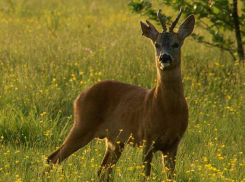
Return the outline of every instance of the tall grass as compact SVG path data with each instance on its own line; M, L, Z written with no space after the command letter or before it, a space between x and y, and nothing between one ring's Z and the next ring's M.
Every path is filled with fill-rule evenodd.
M153 49L150 41L141 36L139 21L145 18L132 15L126 9L126 3L105 0L92 2L75 0L74 1L54 0L32 1L6 0L0 3L0 147L0 181L8 182L17 181L98 181L96 173L104 152L104 142L95 140L72 156L60 166L56 166L51 172L42 178L37 175L44 167L45 157L61 144L72 125L73 115L72 102L80 92L101 80L112 79L148 88L153 88L156 82L156 75ZM182 73L185 92L189 107L190 114L188 130L180 146L177 162L176 181L245 181L245 112L244 97L245 89L245 79L244 64L234 63L228 55L216 49L205 47L188 38L182 49ZM116 167L111 177L116 181L139 181L142 175L141 150L127 147ZM154 157L150 181L166 181L165 175L159 154Z

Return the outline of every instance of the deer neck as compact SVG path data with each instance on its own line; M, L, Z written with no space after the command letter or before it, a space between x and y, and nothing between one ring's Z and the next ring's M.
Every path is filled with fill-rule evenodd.
M183 93L183 87L181 73L181 65L179 64L174 68L167 70L159 70L161 69L157 68L157 84L155 88L154 95L155 99L158 101L165 101L163 102L169 101L170 103L174 103L174 100L176 100L176 96L180 96L180 97L184 96Z

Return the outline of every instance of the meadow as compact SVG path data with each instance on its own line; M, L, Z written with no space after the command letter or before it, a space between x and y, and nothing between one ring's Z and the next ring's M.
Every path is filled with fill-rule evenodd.
M127 1L102 0L98 1L75 0L71 1L59 0L5 0L0 2L0 157L0 182L57 181L98 181L97 172L104 153L104 140L95 140L74 154L65 162L57 166L43 177L38 176L45 166L45 158L63 142L73 123L73 101L81 91L102 80L116 80L152 89L156 83L156 72L153 48L150 41L141 35L140 20L144 21L147 17L132 14L127 10ZM189 107L189 125L186 133L180 145L177 160L175 181L182 182L215 182L220 181L245 182L245 68L243 63L234 62L228 54L215 48L203 46L188 37L182 49L182 72L185 94ZM118 163L114 168L112 179L117 182L134 182L140 181L142 174L142 148L127 147ZM161 155L156 153L152 165L152 171L149 181L167 181L161 162ZM174 16L177 13L167 9L165 11ZM197 28L193 31L205 34L202 30Z

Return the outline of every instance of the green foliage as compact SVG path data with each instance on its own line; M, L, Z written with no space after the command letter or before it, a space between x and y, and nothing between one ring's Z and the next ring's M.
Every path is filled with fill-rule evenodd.
M235 54L240 53L236 49L236 41L239 41L235 37L235 28L236 30L235 23L233 13L233 5L231 1L225 0L219 1L221 0L188 1L190 0L158 0L158 2L162 7L162 4L171 7L175 10L178 11L181 6L184 10L183 13L185 17L193 13L196 17L196 26L201 28L203 30L202 34L196 33L192 33L192 37L198 41L199 43L203 43L207 45L213 46L229 52L234 60L236 60ZM239 17L239 23L242 37L245 37L245 25L244 21L245 15L245 5L243 0L238 3L243 6L242 7L239 12L242 14ZM137 13L140 13L148 15L148 11L152 11L156 12L152 7L151 2L142 0L140 1L141 7L138 11L131 10ZM128 5L131 7L136 5L135 9L137 9L138 4L132 1ZM210 34L212 38L211 41L207 39L207 34ZM147 8L145 11L144 7L145 4L147 4ZM141 13L145 12L147 13Z
M142 15L146 15L150 18L149 19L157 21L158 20L156 12L152 7L152 3L148 1L140 0L133 0L135 1L130 1L128 4L129 9L134 13L138 13ZM171 16L167 16L163 14L162 17L163 15L163 20L165 20L167 24L168 24L171 18Z

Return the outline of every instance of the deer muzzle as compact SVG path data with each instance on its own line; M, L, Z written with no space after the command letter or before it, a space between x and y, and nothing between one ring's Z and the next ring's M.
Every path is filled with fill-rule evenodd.
M172 61L172 59L170 55L166 54L162 54L159 59L160 62L163 67L167 67L171 65Z

